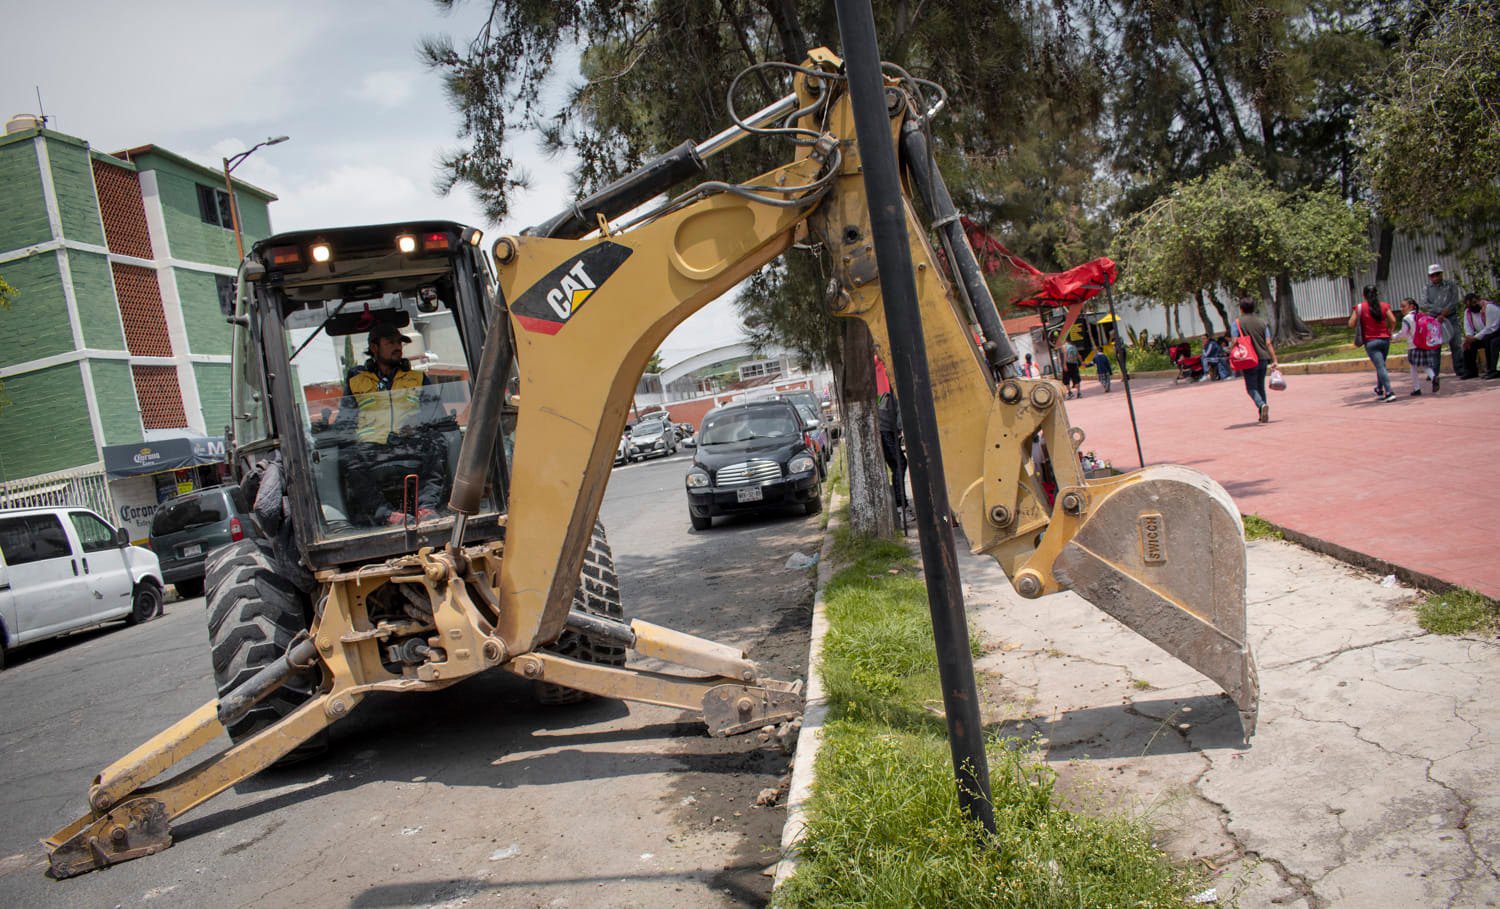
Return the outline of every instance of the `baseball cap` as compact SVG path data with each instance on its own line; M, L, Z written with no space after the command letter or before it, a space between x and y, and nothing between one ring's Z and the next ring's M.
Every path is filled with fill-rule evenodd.
M1437 274L1445 272L1443 266L1437 263L1429 265L1428 272L1429 275Z
M380 322L369 331L368 342L372 343L382 339L398 339L403 343L411 343L412 339L401 332L394 324L387 322Z

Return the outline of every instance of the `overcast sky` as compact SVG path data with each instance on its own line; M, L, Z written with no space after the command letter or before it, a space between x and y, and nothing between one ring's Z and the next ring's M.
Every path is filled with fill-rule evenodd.
M569 159L546 158L528 137L512 151L533 185L514 201L509 223L489 225L464 189L439 197L433 187L438 153L457 144L458 118L443 96L439 76L420 65L415 47L422 36L447 33L462 48L476 32L488 3L466 2L450 17L425 0L259 0L253 3L177 0L125 5L95 1L48 4L0 0L0 20L6 24L6 49L0 53L0 117L37 112L37 87L52 129L85 139L96 149L108 152L154 143L211 167L271 135L289 135L289 142L258 150L234 174L280 196L270 209L275 230L433 218L450 219L483 227L488 235L521 229L559 211L569 199ZM731 301L722 298L685 322L662 346L666 362L741 338L742 333ZM560 73L552 90L562 93L575 72Z

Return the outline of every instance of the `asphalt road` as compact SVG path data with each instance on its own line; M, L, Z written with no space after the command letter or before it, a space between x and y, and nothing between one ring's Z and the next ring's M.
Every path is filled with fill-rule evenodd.
M187 814L174 825L175 846L160 854L62 882L47 879L39 840L83 812L88 782L99 769L214 696L201 598L168 605L165 617L135 628L113 626L21 651L0 676L0 819L0 906L272 906L305 904L356 906L721 906L765 903L784 811L756 806L757 793L782 781L789 758L748 738L712 739L691 718L674 710L606 701L562 708L538 707L525 683L497 672L436 693L370 697L333 730L327 754L291 768L269 770ZM818 518L786 515L732 519L702 533L691 532L682 485L686 456L615 468L603 509L628 614L741 646L780 679L803 676L812 596L811 574L784 568L792 552L815 553L821 537Z

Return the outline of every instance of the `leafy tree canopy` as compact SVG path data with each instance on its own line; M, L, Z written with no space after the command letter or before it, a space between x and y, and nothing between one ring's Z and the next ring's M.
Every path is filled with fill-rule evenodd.
M1332 190L1289 192L1278 188L1241 158L1202 178L1186 181L1122 225L1113 254L1122 262L1123 290L1170 303L1220 287L1239 295L1263 296L1271 280L1283 272L1296 280L1317 276L1342 276L1369 263L1368 231L1369 213L1362 205L1348 203Z
M1471 225L1500 221L1500 6L1491 0L1470 0L1437 6L1425 30L1398 55L1377 96L1361 113L1357 124L1361 161L1382 212L1398 223L1422 231L1433 222L1451 219Z

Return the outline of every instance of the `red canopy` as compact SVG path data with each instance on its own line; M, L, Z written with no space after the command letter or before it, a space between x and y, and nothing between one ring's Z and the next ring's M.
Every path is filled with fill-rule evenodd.
M1117 267L1110 258L1101 257L1060 273L1045 273L1014 254L970 218L962 217L961 221L982 270L988 274L1004 270L1021 280L1025 295L1014 303L1024 306L1064 306L1081 303L1096 295L1106 284L1113 284L1117 276Z

